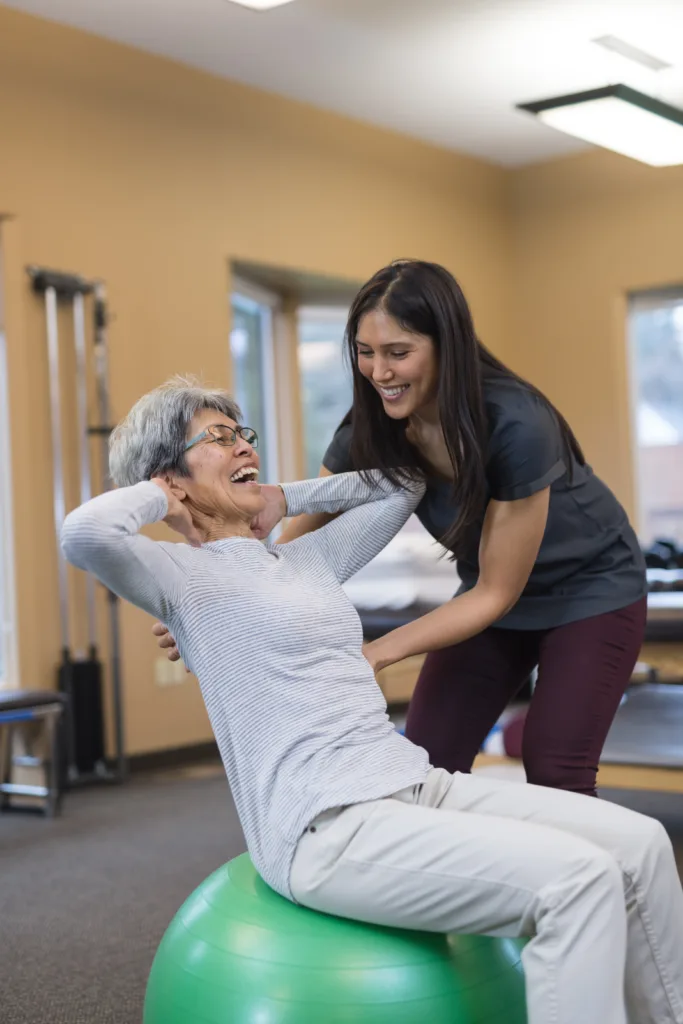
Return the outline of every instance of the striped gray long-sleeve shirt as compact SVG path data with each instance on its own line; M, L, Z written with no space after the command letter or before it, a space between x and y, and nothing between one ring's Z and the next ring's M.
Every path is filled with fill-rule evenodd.
M109 588L167 624L185 662L198 679L252 859L265 881L290 899L289 875L296 844L308 824L325 809L380 798L424 781L429 767L427 753L397 733L388 718L385 701L362 651L362 630L359 616L340 585L378 553L409 518L423 490L395 488L377 475L366 484L357 473L347 474L283 485L289 516L307 512L345 513L321 529L280 547L237 536L198 547L152 540L138 532L142 527L163 519L167 512L167 497L152 481L100 495L67 516L61 536L65 555L73 564L94 574Z

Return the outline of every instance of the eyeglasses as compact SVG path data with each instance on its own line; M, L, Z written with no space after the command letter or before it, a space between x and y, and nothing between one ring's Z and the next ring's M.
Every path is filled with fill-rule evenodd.
M238 435L254 449L258 448L258 435L252 428L240 426L233 428L224 424L215 424L208 427L185 444L184 452L188 450L204 439L210 443L214 442L222 446L233 446L236 442Z

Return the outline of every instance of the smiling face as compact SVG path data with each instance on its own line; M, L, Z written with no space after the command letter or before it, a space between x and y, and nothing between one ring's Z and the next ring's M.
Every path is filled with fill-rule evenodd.
M258 481L259 457L253 447L238 434L234 445L223 445L213 440L210 434L202 438L187 451L185 456L191 477L175 477L174 483L185 492L187 504L194 518L211 533L212 522L218 527L233 524L248 524L263 508L265 504ZM228 417L214 410L204 409L192 419L187 435L188 441L205 430L221 426L235 428L239 425Z
M397 321L381 309L375 309L362 316L359 322L356 339L358 371L368 379L380 395L385 413L393 419L404 419L416 415L423 415L435 406L438 387L438 362L435 346L431 338L404 330Z

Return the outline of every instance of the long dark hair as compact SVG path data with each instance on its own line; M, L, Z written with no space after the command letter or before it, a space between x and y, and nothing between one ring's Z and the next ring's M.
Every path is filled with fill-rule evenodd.
M399 467L425 477L430 469L406 437L407 420L394 420L385 414L378 392L359 371L356 341L360 319L380 307L406 331L430 337L435 346L439 369L437 401L442 430L453 469L453 498L458 513L440 541L457 557L461 553L469 531L484 513L486 498L486 467L488 427L484 399L484 383L495 380L515 382L543 401L558 420L570 473L573 458L582 466L586 459L567 421L541 392L498 360L477 338L469 305L457 281L444 267L424 261L399 260L380 270L359 290L350 310L346 332L346 343L353 372L354 404L345 421L352 424L351 461L358 470L379 469L394 483L400 483Z

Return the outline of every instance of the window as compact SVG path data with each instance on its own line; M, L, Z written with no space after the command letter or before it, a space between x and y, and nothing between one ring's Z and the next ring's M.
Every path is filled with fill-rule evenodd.
M636 460L639 507L639 531L641 543L648 546L657 538L670 539L683 546L683 288L673 291L644 293L631 297L629 312L633 406L637 445Z
M318 475L323 456L335 430L352 405L353 395L351 370L344 354L344 337L348 308L319 305L300 307L298 313L298 358L304 430L305 467L308 478ZM452 563L443 558L443 550L430 536L415 516L411 516L400 532L377 557L345 584L346 593L358 608L405 607L421 600L442 602L451 598L458 585L458 578Z
M17 682L14 616L14 577L11 494L11 476L9 430L7 362L2 286L2 267L0 263L0 688L18 686Z
M247 282L234 279L231 299L232 315L232 328L230 336L230 348L233 370L232 392L243 414L243 423L255 429L259 436L259 453L261 464L261 479L266 482L278 482L278 452L274 346L274 322L278 309L278 297Z
M336 428L352 404L352 383L350 367L344 363L344 335L348 309L325 306L300 307L298 314L298 357L304 430L306 476L310 478L318 475L323 456Z

